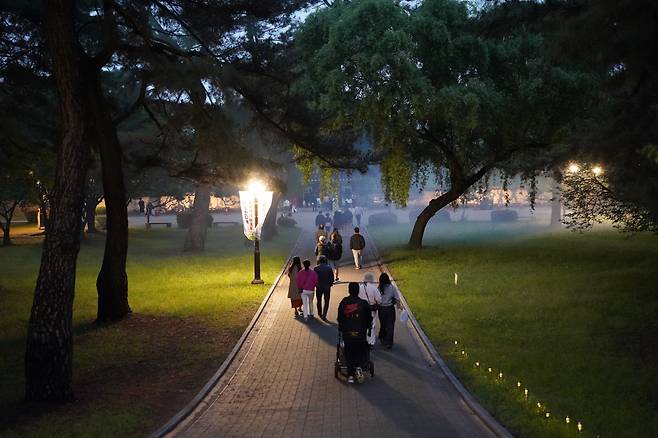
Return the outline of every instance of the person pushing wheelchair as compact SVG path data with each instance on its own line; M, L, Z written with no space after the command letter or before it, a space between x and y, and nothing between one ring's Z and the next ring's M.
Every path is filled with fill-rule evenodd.
M348 383L354 383L355 379L361 384L364 380L362 368L368 359L369 347L367 342L367 338L372 322L372 316L369 303L358 296L359 292L359 285L355 282L349 282L348 289L349 296L345 297L340 303L338 309L338 328L341 333L344 344L344 354L348 369Z

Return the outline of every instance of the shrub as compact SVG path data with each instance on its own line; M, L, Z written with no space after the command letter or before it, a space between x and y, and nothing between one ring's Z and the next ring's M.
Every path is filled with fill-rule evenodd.
M189 228L191 224L193 212L191 211L187 211L176 214L176 218L177 226L180 228L185 229ZM207 227L211 227L213 222L213 218L209 213L207 216Z
M430 220L430 222L451 222L451 217L449 211L445 209L440 209ZM409 218L410 222L415 222L418 216L424 209L414 209L409 212Z
M495 210L491 212L491 222L512 222L518 220L518 214L516 210L506 209L504 210Z
M368 217L368 225L374 225L372 226L382 225L386 225L397 224L397 216L393 213L384 212L378 213L373 214Z
M277 220L277 224L282 227L294 227L297 223L293 218L285 216L280 216Z

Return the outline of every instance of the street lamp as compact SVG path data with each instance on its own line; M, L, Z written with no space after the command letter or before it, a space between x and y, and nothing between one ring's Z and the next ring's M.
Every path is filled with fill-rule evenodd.
M571 163L568 167L568 171L571 173L575 173L579 172L580 169L579 165L575 163Z
M265 218L272 202L272 191L266 191L263 183L257 180L253 180L249 184L247 191L240 191L240 201L243 218L244 230L245 236L249 239L254 241L254 278L251 283L254 284L262 284L264 283L260 276L260 250L259 243L262 227L264 220L259 220L259 213L262 218Z
M603 169L601 166L597 165L592 168L593 175L598 176L602 174L603 173Z

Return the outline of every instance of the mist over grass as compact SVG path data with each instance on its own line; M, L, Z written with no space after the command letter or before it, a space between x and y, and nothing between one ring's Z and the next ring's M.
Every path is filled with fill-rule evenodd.
M577 436L576 421L583 421L585 436L658 436L658 417L655 410L658 387L658 319L658 295L658 236L643 234L630 236L613 231L581 233L554 231L545 226L528 223L499 224L466 222L429 225L424 243L428 246L420 251L405 248L410 224L369 228L420 323L458 376L485 406L517 435L538 437ZM516 386L517 380L530 390L530 401L525 401ZM505 373L503 382L495 378L499 371ZM563 422L568 414L572 420L570 428ZM459 273L458 286L454 284L454 273ZM545 408L553 417L546 421Z

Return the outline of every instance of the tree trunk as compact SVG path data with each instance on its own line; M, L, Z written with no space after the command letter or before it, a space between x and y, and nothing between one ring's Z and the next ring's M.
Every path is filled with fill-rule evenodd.
M3 233L3 246L8 246L12 245L10 235L11 219L7 219L5 224L0 224L0 228L2 229Z
M560 226L562 218L562 208L561 191L560 184L559 180L561 175L560 175L559 171L554 172L552 192L551 206L551 210L550 225L555 227Z
M69 401L73 400L72 383L72 311L76 272L76 262L80 246L81 212L88 150L85 103L82 88L83 77L79 69L80 62L73 22L75 12L72 0L52 0L47 2L46 37L53 63L53 72L58 92L61 121L54 185L51 197L51 212L42 255L28 327L25 361L26 399L32 401Z
M273 237L277 235L276 223L277 215L277 206L279 201L282 197L282 194L276 191L273 193L272 204L264 219L262 228L261 233L261 240L267 241L271 241Z
M192 219L188 231L184 245L184 251L189 252L204 251L208 227L207 218L209 214L209 209L211 190L210 186L206 185L196 185L195 196L192 214Z
M93 119L93 134L100 152L104 197L106 208L106 236L104 256L101 268L96 283L98 298L97 321L112 321L121 319L131 312L128 300L128 280L126 269L128 242L128 220L126 204L126 192L122 164L122 152L115 126L108 111L109 106L105 101L101 87L100 72L88 63L86 70L90 80L87 92Z
M439 197L431 200L428 205L418 216L415 222L408 245L412 248L417 249L422 248L422 242L426 226L430 219L442 208L459 198L459 197L466 189L460 191L452 189Z

